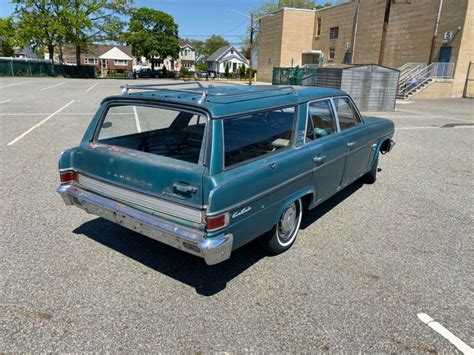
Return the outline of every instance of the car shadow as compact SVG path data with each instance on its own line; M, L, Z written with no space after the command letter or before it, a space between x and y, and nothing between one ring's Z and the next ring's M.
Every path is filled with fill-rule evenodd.
M315 208L306 212L303 216L300 228L304 230L312 224L317 220L322 217L332 209L349 197L358 190L364 185L359 179L353 183L324 202L319 205Z
M227 283L263 258L271 255L266 252L254 241L233 252L231 258L224 262L214 266L207 266L203 259L181 251L113 223L101 218L97 218L83 224L74 230L73 233L85 236L118 252L152 269L194 288L198 294L205 296L211 296L218 293L226 288Z
M156 271L194 288L198 294L205 296L212 296L224 290L229 282L263 258L273 256L258 246L258 241L254 241L233 252L229 260L214 266L207 266L201 258L188 254L125 228L101 218L97 218L81 225L72 232L78 235L83 235L136 261ZM305 213L300 228L305 229L360 188L363 184L356 182L314 209Z

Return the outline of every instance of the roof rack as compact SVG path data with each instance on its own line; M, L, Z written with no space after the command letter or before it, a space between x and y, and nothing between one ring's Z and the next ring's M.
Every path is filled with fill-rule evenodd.
M208 96L212 96L222 98L232 96L238 96L254 94L255 92L262 93L286 90L290 90L292 95L297 95L296 89L292 86L274 86L262 88L259 88L250 92L244 92L237 90L233 92L210 92L206 89L217 88L211 84L208 86L204 86L201 82L195 81L193 82L178 82L163 84L150 84L144 85L126 84L120 88L122 88L122 95L128 95L130 89L147 90L151 90L155 91L158 90L171 91L179 93L189 93L196 94L201 96L197 103L201 104L204 103ZM173 89L174 86L182 86L184 85L196 85L198 90L185 88L183 89Z

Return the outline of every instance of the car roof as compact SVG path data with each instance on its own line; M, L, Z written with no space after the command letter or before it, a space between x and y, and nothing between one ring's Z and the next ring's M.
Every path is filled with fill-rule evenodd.
M134 100L138 99L142 100L180 104L206 110L210 114L211 118L218 118L262 110L295 105L309 101L334 96L347 95L344 91L336 89L316 87L279 86L265 85L236 85L201 87L189 89L178 89L172 86L164 86L155 91L151 84L146 91L133 92L128 93L124 96L114 96L106 98L104 101L108 101L117 99L124 100ZM133 90L135 86L128 86Z

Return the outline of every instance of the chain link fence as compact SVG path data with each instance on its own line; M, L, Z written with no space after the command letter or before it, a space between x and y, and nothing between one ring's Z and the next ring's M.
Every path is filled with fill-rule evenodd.
M94 66L74 66L54 64L47 60L26 59L14 58L0 57L0 76L61 76L71 78L96 78L96 70Z
M297 67L293 68L289 68L273 67L273 74L272 85L293 85L312 86L316 86L316 75L319 68L303 68Z

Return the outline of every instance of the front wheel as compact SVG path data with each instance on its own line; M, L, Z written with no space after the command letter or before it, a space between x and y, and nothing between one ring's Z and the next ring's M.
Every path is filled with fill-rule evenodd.
M295 240L300 227L302 216L302 204L300 198L287 206L279 218L276 224L272 229L272 230L265 235L262 240L262 244L265 249L274 254L278 254L287 250L291 247Z

